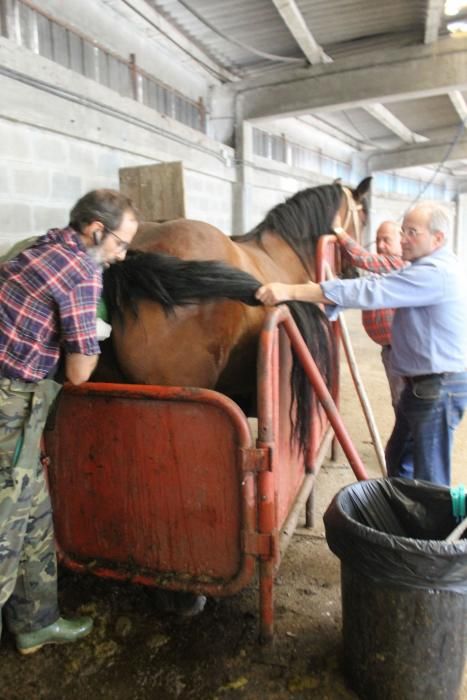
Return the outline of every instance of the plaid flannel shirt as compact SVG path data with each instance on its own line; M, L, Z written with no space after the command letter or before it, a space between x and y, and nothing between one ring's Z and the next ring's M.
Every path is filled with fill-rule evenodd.
M71 227L62 230L52 229L45 235L38 238L34 244L0 266L0 377L36 382L48 376L58 363L60 352L93 355L100 353L96 333L96 308L102 289L102 274L99 267L88 254L78 234Z
M344 254L354 266L372 272L382 274L397 270L405 267L406 263L401 257L392 255L387 255L372 253L364 249L353 239L345 233L341 233L338 238L339 242L342 247ZM370 338L375 342L383 346L391 344L391 330L394 314L394 309L380 309L376 310L362 311L362 322L365 329Z

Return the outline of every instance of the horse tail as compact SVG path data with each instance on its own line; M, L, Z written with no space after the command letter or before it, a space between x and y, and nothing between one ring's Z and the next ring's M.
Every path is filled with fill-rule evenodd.
M140 251L129 254L125 260L113 264L104 271L104 297L111 322L116 318L123 324L124 312L127 308L136 318L138 313L138 301L145 299L159 303L168 315L178 305L185 305L218 298L240 301L249 305L260 305L254 294L262 284L252 275L221 262L212 260L185 260L164 254ZM287 302L288 306L302 336L320 371L328 384L332 380L333 358L333 342L328 321L322 311L314 304L299 302ZM297 440L304 454L309 442L311 417L314 401L312 388L297 356L293 353L291 376L292 398L291 408L292 438ZM296 407L296 420L292 418Z
M240 301L250 305L261 305L255 297L255 293L261 284L256 278L245 272L221 262L212 260L186 260L160 253L138 251L130 253L125 260L113 264L104 271L104 297L111 319L117 317L123 324L123 314L126 307L137 317L138 301L145 299L159 303L167 314L176 306L191 304L215 298L222 298Z
M333 385L336 362L335 345L329 321L319 307L313 304L301 302L288 302L287 305L305 343L327 385ZM291 381L292 399L290 408L291 422L293 429L292 439L297 441L301 451L305 454L310 441L310 428L313 411L316 406L316 398L309 380L295 352L292 349L293 359L291 373ZM295 421L293 418L295 408Z

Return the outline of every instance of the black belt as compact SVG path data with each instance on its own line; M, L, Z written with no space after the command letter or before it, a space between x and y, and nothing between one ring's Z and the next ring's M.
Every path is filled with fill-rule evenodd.
M416 384L423 381L432 379L439 378L443 379L453 375L462 373L462 371L458 372L447 372L426 374L413 376L407 376L403 378L410 384Z
M412 383L416 383L422 381L437 378L437 377L444 378L444 376L448 373L433 373L429 374L418 375L411 377L407 377L408 381Z

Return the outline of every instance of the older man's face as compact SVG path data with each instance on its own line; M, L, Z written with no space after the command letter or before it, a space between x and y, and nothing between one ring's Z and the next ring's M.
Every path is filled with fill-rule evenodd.
M400 227L394 225L389 223L383 223L378 228L376 235L376 246L378 254L400 256L402 255L401 242Z
M404 217L401 236L402 254L403 259L409 261L413 261L430 254L440 247L444 244L444 234L440 232L431 233L429 226L429 212L421 208L416 208Z

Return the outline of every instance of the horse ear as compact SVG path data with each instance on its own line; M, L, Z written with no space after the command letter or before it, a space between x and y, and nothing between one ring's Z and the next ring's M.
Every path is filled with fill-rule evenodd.
M354 197L356 201L361 201L362 198L369 192L371 184L372 179L371 175L361 181L357 187L353 191Z

